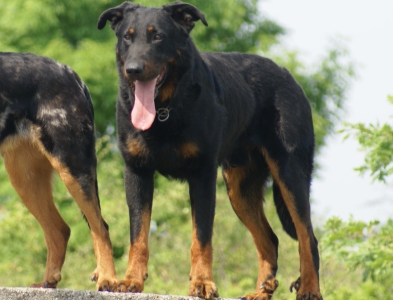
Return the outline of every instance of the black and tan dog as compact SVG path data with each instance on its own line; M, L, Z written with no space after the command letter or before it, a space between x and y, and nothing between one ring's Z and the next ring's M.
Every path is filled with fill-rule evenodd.
M124 280L118 286L119 291L142 292L147 277L148 249L148 236L153 196L153 181L155 170L168 177L188 181L193 223L189 295L210 299L219 295L212 274L212 232L214 215L217 168L221 165L231 203L236 213L252 234L258 252L259 270L256 292L246 295L246 299L270 299L278 284L276 278L278 240L268 223L263 210L263 187L270 174L273 179L274 200L283 226L290 236L299 240L300 264L300 278L291 285L297 290L297 299L321 299L318 274L319 262L317 243L310 219L309 190L313 166L314 136L310 105L302 90L289 73L268 59L253 55L234 53L202 53L197 50L189 35L197 20L207 25L204 15L194 6L178 2L158 8L149 8L126 2L121 5L107 10L99 17L98 28L102 29L108 20L117 37L116 54L120 85L117 103L117 125L119 145L125 164L125 186L131 226L129 261Z
M101 215L97 186L93 109L88 89L75 72L68 67L55 62L49 59L28 54L0 53L0 152L4 159L4 163L12 184L24 203L40 224L44 232L47 248L46 271L42 282L34 284L31 287L55 288L61 279L61 269L64 262L70 230L60 215L53 202L51 183L53 169L57 172L71 194L78 204L87 220L91 230L97 262L97 267L90 279L97 281L96 290L112 290L116 283L116 277L112 255L112 249L107 226Z

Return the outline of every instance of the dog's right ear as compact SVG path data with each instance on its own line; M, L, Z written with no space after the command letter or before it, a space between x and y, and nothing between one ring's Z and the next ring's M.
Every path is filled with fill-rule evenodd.
M100 16L98 21L97 28L100 30L104 28L106 24L107 20L111 22L111 27L114 31L115 30L117 25L122 21L124 17L125 11L129 11L135 9L139 7L139 5L135 4L132 3L127 1L120 5L116 7L111 8L103 12Z

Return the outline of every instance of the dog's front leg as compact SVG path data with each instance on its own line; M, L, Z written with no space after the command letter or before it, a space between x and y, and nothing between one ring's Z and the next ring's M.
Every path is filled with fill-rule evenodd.
M202 172L197 172L193 177L188 179L189 185L190 197L191 201L193 226L191 253L191 265L190 278L189 295L201 297L207 299L212 299L218 296L218 290L213 280L212 269L212 262L213 258L212 249L212 235L215 209L216 177L217 171L215 166Z
M135 293L142 292L144 288L144 281L148 278L147 265L149 257L148 240L150 225L151 213L154 185L154 170L136 170L126 167L124 175L127 202L129 210L130 226L130 245L128 265L124 279L119 282L117 289L120 292L131 292Z

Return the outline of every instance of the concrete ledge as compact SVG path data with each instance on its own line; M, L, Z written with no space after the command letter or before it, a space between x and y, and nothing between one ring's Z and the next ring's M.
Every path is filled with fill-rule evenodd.
M194 300L199 298L183 296L161 295L139 293L141 294L110 293L108 292L97 292L77 290L59 289L26 288L4 288L0 287L0 300L55 300L115 300L155 300ZM223 299L222 297L217 299Z

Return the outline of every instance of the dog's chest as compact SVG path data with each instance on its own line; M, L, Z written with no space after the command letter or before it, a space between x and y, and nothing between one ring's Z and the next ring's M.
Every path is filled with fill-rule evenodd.
M186 139L171 141L172 140L165 141L157 139L153 140L146 140L140 137L130 137L127 141L127 148L129 153L138 164L142 163L150 166L167 175L171 176L178 177L176 174L181 173L185 170L191 167L192 169L195 162L200 159L201 151L200 146L196 143Z

